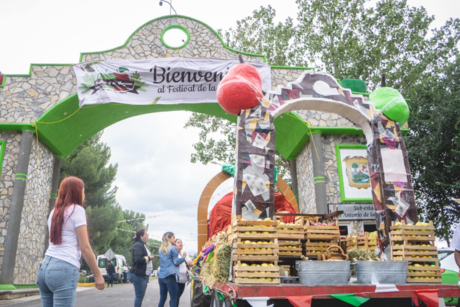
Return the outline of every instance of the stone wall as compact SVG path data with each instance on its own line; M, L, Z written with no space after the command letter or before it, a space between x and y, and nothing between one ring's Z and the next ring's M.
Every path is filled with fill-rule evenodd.
M38 168L37 157L37 148L35 139L33 140L29 164L23 211L21 219L20 234L18 242L18 249L16 265L14 271L14 284L34 284L36 281L37 273L43 254L44 242L47 229L46 224L51 188L51 182L54 159L54 155L44 144L40 142L40 168ZM0 131L0 141L6 141L6 147L4 155L0 177L0 272L3 261L3 245L6 237L16 169L19 153L20 143L22 136L22 132L14 131Z
M54 155L43 143L39 142L39 151L37 154L37 145L34 139L32 147L28 170L27 182L24 200L24 205L21 220L20 233L18 241L18 247L14 277L14 284L33 284L36 282L38 269L44 254L44 245L47 229L47 222L49 206L49 201L51 194L51 187L54 159ZM37 155L39 153L39 165Z
M6 77L5 86L0 89L0 123L32 123L58 102L66 98L76 92L76 80L73 74L73 70L68 66L34 65L32 67L30 77Z
M200 22L184 18L167 18L154 21L143 27L132 36L126 46L108 52L98 53L84 54L82 62L98 60L119 59L129 59L136 60L173 57L200 58L212 58L233 59L237 59L237 53L224 47L217 35L209 28ZM180 49L171 49L164 46L160 39L163 29L171 25L182 25L190 32L190 41L186 46ZM262 57L249 56L243 55L244 61L260 62L264 62Z
M14 173L16 169L19 153L19 146L21 138L21 132L13 131L0 131L0 141L6 141L5 149L2 166L0 177L0 234L1 232L0 241L0 272L1 270L1 265L3 261L3 255L4 249L3 245L6 237L11 203L11 198L13 193L14 177Z
M285 86L290 82L292 82L298 79L302 74L306 70L294 69L272 69L271 71L272 83L272 90L276 90L275 89L278 85Z
M298 182L299 198L298 204L300 212L310 214L314 214L317 212L316 207L315 193L313 175L313 170L311 140L305 146L299 154L297 155L296 160Z

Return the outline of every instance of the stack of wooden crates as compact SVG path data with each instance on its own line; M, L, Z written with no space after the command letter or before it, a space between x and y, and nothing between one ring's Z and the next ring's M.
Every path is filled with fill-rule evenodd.
M320 259L321 255L327 252L325 251L332 245L338 245L340 241L340 232L339 227L337 221L331 222L321 223L326 225L317 226L311 225L310 221L313 221L315 223L319 223L318 217L313 220L305 217L296 217L296 223L302 225L304 232L304 237L303 246L304 254L312 260L316 259Z
M234 282L237 284L245 284L249 283L256 284L280 284L280 274L278 264L279 256L279 247L276 233L277 229L276 227L277 223L273 221L243 221L239 218L232 223L233 249L233 270Z
M435 245L435 229L431 220L428 225L420 226L407 224L403 221L400 223L393 222L391 228L391 248L392 260L397 261L407 261L411 262L408 268L407 283L440 283L442 282L437 249Z
M277 217L277 235L279 247L279 257L295 257L300 259L302 255L302 243L301 241L304 237L304 231L302 226L297 224L289 223L291 224L286 224L281 221L283 220Z

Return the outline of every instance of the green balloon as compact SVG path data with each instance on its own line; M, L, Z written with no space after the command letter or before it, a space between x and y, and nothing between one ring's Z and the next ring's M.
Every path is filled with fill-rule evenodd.
M381 87L376 90L369 95L369 100L374 103L375 108L381 110L383 114L392 120L398 122L400 126L404 125L407 121L410 113L409 108L405 100L401 94L396 90L392 88L385 87Z

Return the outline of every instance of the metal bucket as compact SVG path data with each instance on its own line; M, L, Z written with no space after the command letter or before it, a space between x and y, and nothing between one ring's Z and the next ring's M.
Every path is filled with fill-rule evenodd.
M379 283L386 284L406 284L407 279L408 261L356 261L356 270L357 280L359 284L371 284L372 274L375 275Z
M350 261L296 261L295 267L298 272L299 279L301 284L313 286L320 285L334 285L347 284L349 279L350 269Z

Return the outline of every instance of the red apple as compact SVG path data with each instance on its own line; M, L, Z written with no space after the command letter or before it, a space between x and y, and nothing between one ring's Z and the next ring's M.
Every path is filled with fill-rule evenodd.
M241 110L248 109L258 105L259 101L262 97L262 79L257 69L251 65L245 64L238 64L230 69L226 76L222 79L217 88L217 99L222 108L229 113L236 115L240 114Z

